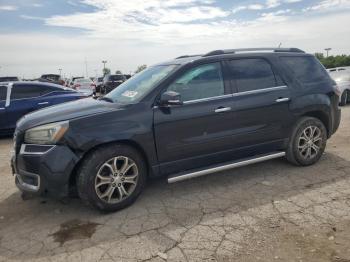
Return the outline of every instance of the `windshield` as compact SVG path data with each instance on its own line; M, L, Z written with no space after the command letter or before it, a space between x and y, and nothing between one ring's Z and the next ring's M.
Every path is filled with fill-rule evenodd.
M110 93L105 96L111 99L115 102L126 103L134 103L138 102L154 88L158 84L178 67L178 65L167 65L163 66L156 66L150 67L139 73L134 76L119 86Z
M88 79L76 79L75 82L78 83L91 83L92 81Z
M116 81L123 80L126 78L122 75L112 75L109 77L109 81Z
M7 82L14 81L18 81L18 78L16 77L0 77L0 82Z

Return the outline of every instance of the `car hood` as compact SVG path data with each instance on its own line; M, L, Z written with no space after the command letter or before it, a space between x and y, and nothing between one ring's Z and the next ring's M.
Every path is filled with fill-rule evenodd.
M119 110L123 107L121 104L112 103L100 100L96 100L92 98L86 98L49 107L28 114L21 118L17 123L17 129L20 131L26 130L33 127L45 124L67 120L98 114Z

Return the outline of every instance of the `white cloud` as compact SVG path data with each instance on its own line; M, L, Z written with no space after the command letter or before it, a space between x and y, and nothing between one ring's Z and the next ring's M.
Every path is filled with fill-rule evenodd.
M349 9L350 7L350 0L324 0L312 6L305 8L304 11L330 11L335 9L336 10L340 10Z
M236 7L232 9L232 13L236 13L245 10L258 10L271 9L276 8L283 4L289 4L304 1L302 0L264 0L266 1L261 1L258 3L248 5L244 5Z
M43 5L44 4L37 3L33 3L32 6L35 7L42 7Z
M35 16L25 15L20 15L21 18L29 20L46 20L44 18Z
M281 4L280 0L267 0L266 3L266 7L269 8L273 8L277 7Z
M85 33L66 36L54 35L54 27L52 27L51 33L31 34L0 34L0 40L1 73L12 74L23 74L27 77L38 76L43 73L56 72L58 68L63 68L64 72L75 75L81 75L85 70L84 61L87 57L90 75L94 74L94 69L101 71L103 59L109 60L107 66L114 71L118 69L127 72L133 70L140 64L152 64L186 54L204 53L215 49L228 48L276 46L281 42L286 47L298 47L313 53L330 46L337 53L350 53L350 27L338 25L348 25L349 12L334 12L324 13L320 16L296 16L291 9L263 9L261 16L257 19L249 21L237 21L224 10L218 7L214 1L184 0L165 1L161 0L135 0L127 2L120 0L84 0L84 3L91 4L98 8L96 12L56 16L45 20L46 24L51 26L61 26L85 29ZM40 19L32 16L21 16L27 19Z
M18 8L17 6L9 5L0 5L0 11L14 11L18 9Z

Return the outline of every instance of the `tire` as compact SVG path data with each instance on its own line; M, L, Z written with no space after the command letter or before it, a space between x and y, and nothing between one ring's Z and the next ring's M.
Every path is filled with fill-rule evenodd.
M296 124L291 136L286 153L286 157L289 162L295 165L302 166L307 166L315 164L321 157L324 152L326 146L327 140L327 131L323 123L319 119L311 117L302 117Z
M345 90L342 95L340 101L340 106L345 106L350 98L349 99L349 95L347 90Z
M147 177L147 167L143 158L137 150L130 146L119 144L113 144L96 150L91 153L84 159L78 172L77 183L78 194L82 201L102 211L111 212L122 209L134 203L142 191L146 183Z

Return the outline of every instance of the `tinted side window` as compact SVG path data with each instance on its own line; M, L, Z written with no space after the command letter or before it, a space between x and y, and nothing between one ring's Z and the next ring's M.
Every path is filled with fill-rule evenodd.
M0 86L0 101L5 100L6 100L7 91L7 87L5 86Z
M224 85L220 63L212 63L195 67L186 72L176 80L168 87L167 91L174 91L180 94L183 101L188 101L218 96L225 95Z
M283 63L286 64L289 69L292 70L295 75L295 77L303 83L309 83L322 81L326 80L327 81L330 79L328 74L320 63L315 57L311 56L290 56L288 57L282 57L280 58Z
M231 71L232 77L236 84L238 91L241 92L249 91L272 87L276 86L276 81L275 76L269 63L263 59L241 59L237 60L233 60L229 61L229 66Z
M11 92L11 99L20 99L29 98L38 97L42 95L46 94L52 91L54 91L49 87L42 86L28 85L14 85Z

